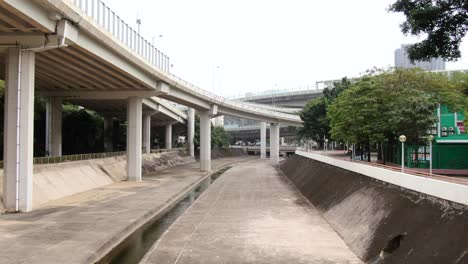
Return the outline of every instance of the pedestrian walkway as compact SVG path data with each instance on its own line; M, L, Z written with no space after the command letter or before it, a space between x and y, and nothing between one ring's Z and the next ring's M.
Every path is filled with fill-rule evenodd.
M105 254L138 227L172 204L197 184L207 173L199 172L199 163L192 163L175 167L143 177L143 182L122 182L101 187L49 203L43 207L29 213L0 215L0 263L45 263L49 264L58 263L93 263ZM213 170L218 169L226 165L250 159L252 157L236 157L213 160Z
M284 176L265 160L254 160L237 165L221 175L168 230L145 256L143 263L292 263L361 263L336 232L332 229L315 208L303 198Z

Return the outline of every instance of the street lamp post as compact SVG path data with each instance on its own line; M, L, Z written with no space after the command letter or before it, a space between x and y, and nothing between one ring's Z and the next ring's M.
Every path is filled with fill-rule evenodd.
M137 33L140 34L140 28L142 21L140 18L139 19L137 14L136 25L137 23Z
M404 143L406 140L406 136L402 135L399 137L399 141L402 143L401 148L402 153L401 160L402 158L401 163L401 172L404 173Z
M428 138L429 142L429 146L430 162L430 166L429 171L431 176L432 174L432 163L433 159L432 154L432 141L434 140L434 136L433 135L429 135Z

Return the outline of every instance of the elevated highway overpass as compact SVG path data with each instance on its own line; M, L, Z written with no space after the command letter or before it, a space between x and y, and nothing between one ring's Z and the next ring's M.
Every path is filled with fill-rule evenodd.
M308 101L319 97L323 95L323 89L319 89L317 85L317 88L313 89L283 90L285 91L272 91L246 95L245 97L235 98L235 101L251 104L264 109L279 112L298 115ZM255 141L259 139L259 134L260 124L258 121L235 116L225 116L224 121L224 129L229 132L232 138L236 140L241 140L249 142ZM297 135L296 131L283 126L280 133L282 137L294 137Z
M322 96L323 92L323 89L304 89L302 90L295 90L278 92L264 93L238 98L235 99L236 101L253 103L272 106L277 107L289 108L302 109L307 102L312 99Z
M143 124L151 123L151 117L162 122L184 121L182 114L164 110L156 96L190 107L187 116L189 147L193 154L194 117L195 109L200 114L200 170L207 171L211 170L210 149L210 118L217 115L230 115L270 123L272 153L271 160L276 165L279 159L279 124L301 127L302 123L298 116L274 111L241 102L235 102L208 92L185 81L169 72L169 58L153 46L99 0L27 0L2 0L0 4L0 56L1 78L6 79L5 112L4 204L9 211L31 211L33 155L33 119L35 94L51 98L51 131L59 131L59 122L53 122L59 118L61 101L70 101L109 115L126 116L127 124L127 175L129 180L141 181L141 157ZM50 136L50 144L60 155L60 137ZM152 113L162 113L166 121L158 120L158 116ZM147 134L150 126L146 125L145 130Z

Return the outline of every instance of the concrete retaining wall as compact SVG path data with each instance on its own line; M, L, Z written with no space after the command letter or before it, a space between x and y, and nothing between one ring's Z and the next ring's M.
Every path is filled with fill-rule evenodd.
M244 149L223 148L222 148L218 149L212 149L211 152L211 158L213 159L231 157L235 157L240 156L247 155L247 151ZM199 158L199 150L198 148L195 152L195 155L198 161Z
M377 179L379 175L371 177L325 162L302 156L296 155L282 162L280 168L283 172L306 198L321 212L323 216L340 235L354 252L367 263L468 263L468 206L406 188ZM440 188L448 188L441 184ZM407 175L400 174L400 178Z
M215 149L211 150L211 158L213 159L229 157L235 157L240 156L247 155L247 151L244 149L222 148L224 149Z
M91 189L96 188L116 182L126 180L126 157L123 156L109 158L69 162L55 164L39 165L34 165L33 186L33 206L35 207L44 203ZM143 174L153 173L160 170L177 165L195 161L184 152L174 151L168 152L149 154L142 155L142 170ZM3 204L0 203L0 211L3 211ZM1 184L0 190L3 190L3 184Z

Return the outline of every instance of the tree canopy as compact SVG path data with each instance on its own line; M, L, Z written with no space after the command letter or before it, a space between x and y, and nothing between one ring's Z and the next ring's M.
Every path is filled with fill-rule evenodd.
M228 146L230 142L230 137L228 133L224 130L224 127L214 126L211 123L211 148L223 148ZM196 114L195 117L195 126L194 145L195 149L198 149L200 145L200 119L198 114Z
M341 93L329 108L328 117L330 119L331 135L335 140L349 140L355 143L381 143L389 141L396 141L399 135L404 134L410 143L419 143L422 136L426 135L428 129L432 127L436 121L436 109L439 103L444 103L456 110L463 108L466 102L466 97L462 95L460 87L446 75L426 72L415 69L396 69L384 71L380 70L372 71L358 80L348 89Z
M462 56L459 48L468 28L468 1L464 0L398 0L390 6L389 10L393 12L401 12L406 16L406 20L400 25L402 31L405 35L409 34L419 36L427 33L427 37L423 40L410 46L407 51L411 61L420 60L426 61L436 57L441 57L447 60L452 61L456 60Z
M329 120L327 117L327 113L328 107L338 96L342 92L350 86L350 82L347 78L343 78L340 82L334 82L334 89L325 88L323 91L324 96L319 98L314 99L309 101L299 115L304 122L304 127L299 130L299 135L303 138L311 139L318 143L322 147L324 142L324 137L329 138L330 136L330 127Z

